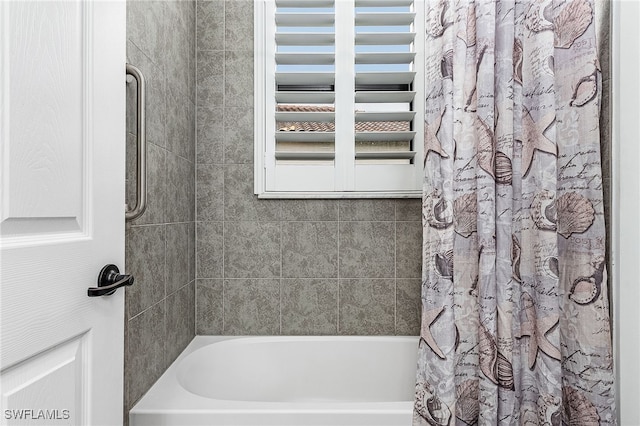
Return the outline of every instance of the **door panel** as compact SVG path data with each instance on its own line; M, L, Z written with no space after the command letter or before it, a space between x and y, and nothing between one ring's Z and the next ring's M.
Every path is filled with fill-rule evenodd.
M88 373L86 369L88 365L83 358L87 351L88 337L84 334L33 357L6 370L2 375L3 385L3 398L7 407L20 407L18 408L9 408L9 424L23 425L25 420L29 417L43 417L47 420L45 424L68 424L73 412L74 425L91 424L86 411L86 394ZM3 409L3 417L8 417ZM33 409L27 407L43 407Z
M0 184L1 194L0 223L1 244L0 331L0 372L2 424L11 424L19 413L37 415L39 410L68 415L68 419L51 420L80 425L100 424L115 425L122 423L124 298L123 289L111 296L88 298L87 288L96 286L97 274L105 264L114 263L124 270L125 34L125 1L62 0L45 2L39 1L0 2L1 135Z
M82 232L84 227L82 214L87 200L82 185L86 159L84 155L88 136L85 132L91 120L82 104L90 102L90 91L86 84L92 71L84 41L89 39L90 26L84 27L91 9L90 5L77 2L8 3L5 7L8 20L4 35L9 45L4 57L9 86L5 113L8 123L5 129L6 143L3 159L3 235L24 235L57 232Z

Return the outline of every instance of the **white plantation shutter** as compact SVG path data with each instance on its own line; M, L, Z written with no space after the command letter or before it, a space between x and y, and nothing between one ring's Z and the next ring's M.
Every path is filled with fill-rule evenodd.
M256 30L255 35L256 193L264 197L420 196L422 182L423 118L423 93L423 0L260 0L255 3Z

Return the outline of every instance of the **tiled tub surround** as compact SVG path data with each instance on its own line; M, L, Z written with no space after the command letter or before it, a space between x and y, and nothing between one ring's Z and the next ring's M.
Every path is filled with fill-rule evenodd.
M196 328L198 334L256 335L275 334L303 335L324 334L345 334L416 335L419 329L421 230L418 200L355 200L295 201L281 201L282 209L280 220L262 221L237 220L197 221L197 242ZM324 213L319 218L317 206L323 206ZM198 192L204 183L198 181Z
M199 334L245 334L418 333L419 272L420 252L417 242L419 238L420 205L417 200L278 200L258 200L252 193L253 167L253 5L251 0L197 0L197 47L197 244L196 327ZM603 170L606 200L608 205L610 139L608 129L608 39L601 40L604 88L603 109ZM609 2L597 1L597 7L605 9ZM375 238L384 236L382 243L376 243Z
M196 328L198 334L417 334L419 330L421 239L421 206L418 200L258 200L253 191L253 2L249 0L197 0L197 66L196 89L197 93L196 216L197 237ZM603 117L608 117L609 72L603 69ZM603 126L603 157L608 158L610 142L607 126ZM605 196L609 187L609 162L604 163ZM608 1L598 1L598 8L608 8ZM601 62L608 65L608 56L603 55ZM608 46L608 40L600 40L602 46Z
M196 330L197 334L256 335L295 334L345 334L416 335L419 330L421 243L421 200L259 200L253 193L253 4L250 0L197 0L197 47L196 101L197 117L196 190Z
M187 345L195 334L194 316L195 278L195 22L196 5L194 1L147 1L129 0L127 4L127 61L140 69L147 81L148 207L143 216L126 226L126 270L135 276L135 285L126 289L125 372L124 424L128 421L128 410L149 388ZM127 201L135 200L135 82L127 87Z

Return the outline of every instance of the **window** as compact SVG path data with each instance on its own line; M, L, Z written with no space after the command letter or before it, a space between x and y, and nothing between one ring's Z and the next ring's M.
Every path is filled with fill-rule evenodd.
M419 197L422 190L424 121L423 114L424 61L423 0L257 0L255 4L255 193L264 198L333 197Z

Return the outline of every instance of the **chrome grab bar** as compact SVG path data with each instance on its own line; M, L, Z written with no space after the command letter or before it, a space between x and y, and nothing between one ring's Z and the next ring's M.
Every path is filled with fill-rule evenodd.
M137 97L136 106L137 116L136 120L137 124L136 139L137 150L136 177L137 181L136 198L136 203L132 209L127 203L126 206L125 218L128 222L141 216L144 212L146 208L147 198L147 188L146 175L147 165L146 156L147 152L146 135L146 129L145 125L146 121L145 113L146 105L145 95L146 85L144 76L139 69L132 65L126 63L126 74L134 77L137 82Z

